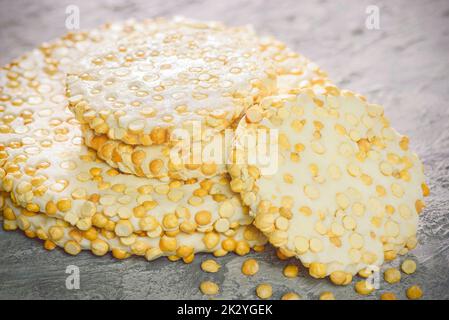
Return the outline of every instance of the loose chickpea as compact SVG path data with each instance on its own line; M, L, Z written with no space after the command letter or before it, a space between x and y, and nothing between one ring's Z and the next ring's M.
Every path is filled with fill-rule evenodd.
M360 280L362 281L358 281L355 285L355 291L360 294L363 295L368 295L374 291L374 287L365 280Z
M358 275L363 278L367 278L372 275L373 271L367 268L365 269L363 269L358 272Z
M216 295L219 291L219 286L215 283L211 281L205 281L200 284L200 289L203 294L208 295Z
M283 273L285 277L290 278L294 278L298 276L299 270L298 266L292 264L288 264L290 265L285 266L283 270Z
M334 271L329 276L332 283L336 285L343 286L348 285L352 280L352 274L344 272L345 271Z
M413 260L407 259L402 263L401 268L402 271L407 274L411 274L415 272L417 267L415 262Z
M380 297L381 300L395 300L397 299L395 294L390 292L384 292L386 293L382 293Z
M206 272L213 273L218 272L221 267L215 260L210 259L202 262L201 266L202 270Z
M321 292L319 299L322 300L335 300L335 297L333 293L331 292L323 292L322 294Z
M241 270L244 275L246 275L250 276L254 275L259 271L259 267L258 262L254 259L247 259L247 260L243 262Z
M406 290L406 296L411 300L415 300L419 299L423 296L423 292L421 288L417 285L413 285Z
M281 298L281 300L300 300L300 296L297 294L293 292L287 292L289 293L285 293Z
M268 284L261 284L257 286L256 291L257 296L262 299L267 299L271 297L272 295L272 286Z
M399 282L401 278L401 274L399 270L395 268L388 268L384 273L384 277L385 281L391 284L393 284Z

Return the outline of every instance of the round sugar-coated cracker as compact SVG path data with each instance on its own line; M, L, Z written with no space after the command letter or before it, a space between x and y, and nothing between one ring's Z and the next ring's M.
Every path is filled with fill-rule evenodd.
M0 86L2 93L2 122L0 154L1 164L0 173L2 190L9 192L16 203L33 212L41 212L64 220L82 230L87 230L93 226L102 228L107 225L113 226L113 231L124 237L138 231L145 231L149 237L159 237L162 233L172 235L182 232L186 233L215 231L225 234L240 225L249 225L252 220L241 203L238 195L230 192L227 179L217 176L212 179L164 182L122 174L96 158L96 154L84 145L79 123L73 118L73 114L67 110L64 95L63 70L59 70L50 58L50 50L45 54L41 51L35 50L2 70L0 74ZM17 101L23 101L21 106Z
M105 134L110 138L134 145L170 144L172 138L171 131L176 128L189 128L195 124L221 131L242 115L247 108L275 89L275 75L271 65L262 57L258 45L258 39L252 29L247 27L229 27L213 22L201 22L179 18L169 20L154 21L152 28L141 36L126 38L82 59L80 65L84 66L79 73L68 76L67 86L71 108L80 122L85 123L98 134Z
M214 232L208 233L179 234L174 236L163 235L158 238L151 238L141 233L133 234L126 237L118 237L114 232L92 227L87 230L82 231L62 220L48 216L42 213L31 212L14 204L6 194L1 196L0 204L4 217L3 224L6 231L21 230L29 237L34 238L36 237L44 241L44 247L49 250L59 247L63 248L68 254L77 255L83 250L91 251L95 256L103 256L110 252L115 258L122 259L127 258L132 255L142 256L149 260L153 260L165 255L172 260L182 259L187 263L192 262L196 253L209 252L217 256L223 256L230 252L234 252L241 255L247 254L251 248L263 246L266 242L266 238L253 225L237 227L230 235L219 234Z
M429 193L425 183L422 165L417 156L409 150L407 137L399 135L389 124L381 106L367 103L363 97L330 86L322 96L306 90L298 95L289 95L269 97L263 100L259 108L241 121L236 132L236 145L233 155L234 164L229 166L232 190L241 193L244 203L250 206L251 214L255 215L255 224L284 255L297 257L308 267L311 275L318 278L330 275L335 283L344 284L359 270L382 264L385 258L389 260L415 247L417 243L416 234L419 214L424 206L423 197ZM248 158L248 152L255 153L258 147L264 144L273 150L268 157L269 161L260 156ZM265 131L278 133L275 139L265 140L256 136ZM247 142L251 138L256 141L255 145Z

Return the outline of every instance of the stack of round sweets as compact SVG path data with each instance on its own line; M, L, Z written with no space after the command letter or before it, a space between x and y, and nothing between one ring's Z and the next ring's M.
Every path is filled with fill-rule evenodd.
M2 109L0 160L1 189L7 193L10 203L4 213L4 228L11 230L17 227L24 230L26 234L44 239L48 248L57 245L63 246L67 252L74 254L83 249L97 250L94 235L103 235L97 239L104 241L115 256L124 257L129 254L144 255L150 260L162 255L191 261L194 253L203 251L212 252L218 256L233 251L239 254L246 254L250 248L263 245L266 240L255 228L249 225L252 219L241 204L238 196L229 190L227 178L219 176L208 179L173 180L166 182L123 174L96 158L96 153L84 146L81 127L67 108L67 100L65 96L65 69L80 50L101 45L102 38L96 33L93 38L86 34L75 35L45 46L40 50L35 50L12 62L0 71L0 85ZM53 223L64 228L54 232ZM106 248L102 241L101 248Z
M262 101L258 110L240 121L236 133L236 141L229 170L232 190L241 194L244 203L250 207L250 213L255 216L254 225L265 234L271 243L287 256L296 256L306 266L313 277L320 278L330 275L331 280L338 285L348 284L356 272L374 265L378 266L415 247L417 243L416 234L419 214L425 205L422 198L428 194L421 162L409 149L407 137L399 135L389 124L381 106L367 103L361 96L329 86L324 94L317 94L310 90L304 90L298 94L268 97ZM271 137L268 132L278 134Z
M275 66L276 72L300 75L298 68L306 69L309 61L297 54L286 53L287 48L279 42L259 41L250 28L225 29L222 25L214 23L198 23L194 21L155 19L137 23L132 20L103 26L88 32L71 33L13 61L2 69L0 76L1 119L0 172L2 195L8 204L3 213L5 230L21 229L29 236L45 240L45 247L49 249L62 245L68 253L75 254L82 249L90 249L96 254L111 251L115 257L122 258L132 254L145 255L149 260L163 255L189 262L195 252L208 251L218 256L233 251L239 254L247 253L250 247L260 248L267 240L250 224L252 220L236 195L229 190L227 180L219 175L224 169L212 170L203 165L198 173L186 174L186 170L172 176L186 181L166 180L162 182L125 175L101 162L83 143L94 143L105 153L108 145L118 143L126 150L142 148L156 158L172 150L168 142L159 149L144 149L161 145L134 145L110 139L107 135L97 135L86 123L81 127L65 107L68 103L65 93L66 74L79 74L95 59L90 57L119 48L116 43L137 43L151 35L173 39L186 33L186 37L206 29L222 35L227 44L240 42L239 55L244 50L255 51L247 46L251 42L263 57L244 55L251 63L244 63L240 56L228 58L236 64L243 63L241 69L254 67L257 63ZM256 103L273 88L273 76L270 69L258 68L247 85L248 76L237 76L239 89L251 91L249 101L247 92L232 91L233 108L229 109L231 118L225 120L225 126L238 114L239 102ZM311 72L305 72L304 76L312 83L325 83L325 74L316 68ZM217 126L213 125L215 119L199 110L194 116L204 117L208 128L217 136ZM128 171L124 166L116 165L120 170L144 176L153 176L137 169ZM127 157L120 147L118 152L112 152L111 161ZM142 63L137 67L147 80L152 76ZM132 161L144 160L140 152L131 152ZM192 82L204 87L205 76L200 73L201 79ZM188 83L182 81L175 84L186 90ZM164 79L159 85L168 85L170 79ZM225 92L231 82L223 81ZM158 179L169 175L156 172ZM262 83L253 76L262 74ZM121 65L114 71L120 74L123 69ZM170 99L181 95L171 92ZM223 94L224 101L229 100L229 94ZM156 161L152 167L160 167L160 161ZM206 61L200 63L212 63L209 56ZM164 70L167 64L158 66ZM190 71L200 72L193 67ZM182 73L179 80L185 79Z
M99 156L110 165L124 172L146 177L183 179L211 177L226 172L222 132L240 118L247 109L275 90L275 77L271 62L263 57L259 48L258 39L250 28L229 28L217 23L202 23L181 18L155 23L152 30L141 36L131 36L90 54L80 61L81 69L75 74L68 75L67 88L71 110L82 124L87 145L97 150ZM202 154L203 149L209 150L216 147L216 155Z

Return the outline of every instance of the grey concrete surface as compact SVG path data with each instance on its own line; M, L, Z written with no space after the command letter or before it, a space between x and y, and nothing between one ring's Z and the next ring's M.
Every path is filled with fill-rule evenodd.
M301 267L300 278L288 280L282 276L282 269L286 263L278 260L271 249L264 253L251 255L260 261L261 271L252 278L241 276L240 267L244 258L232 255L219 259L223 267L219 273L211 275L201 272L199 265L209 255L199 255L190 266L180 262L172 263L164 259L149 263L138 257L119 262L108 257L96 258L85 252L73 258L58 250L48 253L34 240L27 239L21 234L0 232L0 299L101 299L182 299L203 298L198 289L200 281L211 278L219 283L222 292L217 298L255 299L255 286L262 282L272 283L274 290L273 299L279 299L286 291L295 291L307 299L316 299L321 291L332 290L338 299L377 299L381 292L393 291L401 298L405 298L404 289L411 284L418 284L424 288L424 299L449 299L449 58L449 1L380 0L246 1L227 0L223 1L186 0L181 1L119 0L96 1L64 0L0 0L0 63L2 64L45 41L64 34L65 7L73 3L81 8L81 28L95 27L103 22L131 18L182 15L193 18L221 20L233 25L252 23L260 33L274 35L319 64L339 86L362 93L371 101L384 105L394 127L411 138L411 146L423 160L432 194L427 200L428 207L422 215L419 233L420 246L410 256L418 261L418 271L394 286L381 283L381 288L366 298L355 294L352 287L338 288L329 284L327 280L320 281L309 278L305 269ZM81 290L67 290L65 286L67 265L79 266L81 274ZM365 27L367 5L377 5L380 10L380 30L370 30Z

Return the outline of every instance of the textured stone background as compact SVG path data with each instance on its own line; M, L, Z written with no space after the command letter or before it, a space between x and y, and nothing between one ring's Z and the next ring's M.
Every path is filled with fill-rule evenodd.
M449 4L448 0L434 1L404 0L387 1L371 0L337 1L325 0L303 1L213 1L191 0L178 1L120 0L96 1L56 0L0 0L0 63L2 64L45 41L61 35L66 31L64 26L66 6L74 3L81 8L81 28L94 27L104 22L132 17L140 18L179 15L195 18L221 20L234 25L252 23L260 33L274 35L319 64L339 86L357 91L367 96L370 101L383 104L394 127L411 138L411 146L423 159L432 194L427 201L428 207L422 215L419 235L421 244L412 254L419 261L417 274L405 277L401 283L393 286L382 283L380 289L367 298L376 299L382 291L393 291L404 299L404 288L417 282L424 288L425 298L449 299L449 112L447 104L449 97ZM96 258L87 253L72 258L58 250L48 253L34 240L27 239L20 233L6 233L0 230L0 299L16 298L43 299L47 298L180 299L202 298L197 286L202 280L213 279L221 285L220 298L253 299L255 285L265 280L273 285L275 300L288 291L296 291L305 298L314 299L324 290L332 290L338 298L361 299L353 291L352 286L337 288L329 284L327 280L318 281L308 277L302 268L300 278L288 280L281 273L285 264L274 257L272 250L254 256L260 261L261 271L253 278L244 277L239 271L243 258L232 255L219 259L223 266L222 271L213 275L202 273L199 263L210 256L200 254L192 264L170 263L165 259L149 263L138 257L119 262L108 257ZM71 264L79 266L81 273L81 290L68 291L65 287L65 268ZM367 5L377 5L380 9L380 30L368 30L365 26Z

